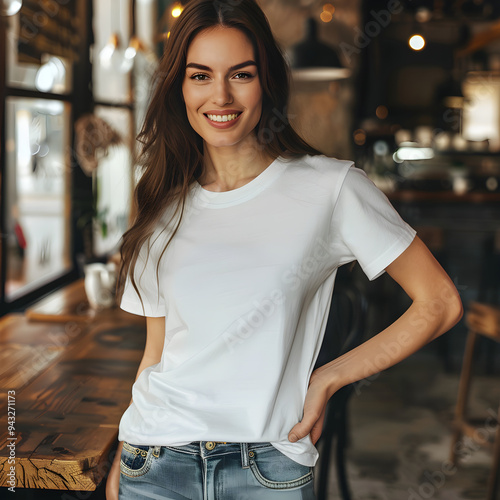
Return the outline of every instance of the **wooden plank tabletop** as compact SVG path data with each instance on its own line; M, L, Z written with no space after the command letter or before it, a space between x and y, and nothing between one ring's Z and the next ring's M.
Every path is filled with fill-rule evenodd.
M144 348L146 335L145 318L127 313L116 307L98 312L91 322L44 322L29 320L23 315L9 315L0 319L0 408L3 424L0 430L0 486L8 487L9 455L8 443L15 443L15 464L16 488L46 488L64 490L94 491L108 471L112 459L109 455L117 438L119 420L130 402L132 385ZM14 430L11 436L7 424L8 404L9 400L15 412ZM69 290L76 296L77 284Z
M52 293L25 311L25 315L30 319L40 321L66 322L70 321L81 322L87 322L95 319L97 312L89 306L85 293L83 280L78 280L73 283L63 288Z

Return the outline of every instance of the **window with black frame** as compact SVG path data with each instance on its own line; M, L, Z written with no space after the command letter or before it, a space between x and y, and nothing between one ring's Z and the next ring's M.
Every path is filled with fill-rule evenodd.
M0 17L2 25L2 75L3 115L2 142L4 146L1 158L2 188L2 312L7 312L23 303L23 298L36 296L36 290L46 290L48 286L72 272L71 195L71 171L73 68L79 57L79 33L76 18L77 2L56 1L48 3L31 0L3 2Z
M116 255L123 232L127 229L131 217L134 176L134 138L138 131L149 98L151 78L157 64L155 29L158 13L154 1L136 3L132 0L71 0L5 0L0 8L0 112L4 117L4 127L0 129L0 144L1 220L0 316L8 312L20 310L51 291L84 275L86 263L106 261Z

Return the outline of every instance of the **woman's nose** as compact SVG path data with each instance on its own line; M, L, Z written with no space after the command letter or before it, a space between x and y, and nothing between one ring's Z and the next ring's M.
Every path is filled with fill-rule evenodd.
M223 106L233 102L233 99L229 83L225 79L220 81L216 82L213 88L214 89L212 99L213 103L219 106Z

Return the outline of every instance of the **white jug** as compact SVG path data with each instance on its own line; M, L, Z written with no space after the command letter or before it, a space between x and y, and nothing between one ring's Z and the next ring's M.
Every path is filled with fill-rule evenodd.
M116 269L116 265L112 262L107 264L99 263L92 263L84 266L85 281L84 281L85 289L89 304L93 309L102 309L112 307L115 302Z

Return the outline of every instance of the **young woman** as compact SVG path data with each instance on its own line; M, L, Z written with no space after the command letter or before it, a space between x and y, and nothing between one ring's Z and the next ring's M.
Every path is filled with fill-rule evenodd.
M173 27L158 73L156 88L141 132L143 172L136 189L137 216L131 228L124 234L121 248L122 262L119 296L122 309L147 317L147 343L132 391L132 402L120 421L120 446L108 478L107 499L155 498L178 499L314 499L313 468L319 455L314 445L321 434L327 400L340 388L392 366L453 326L462 315L461 303L454 285L411 228L398 215L381 192L349 161L327 158L304 142L285 119L289 92L287 67L264 15L254 0L191 0ZM357 260L370 280L387 271L411 297L412 305L397 321L356 349L312 372L320 348L338 266Z

